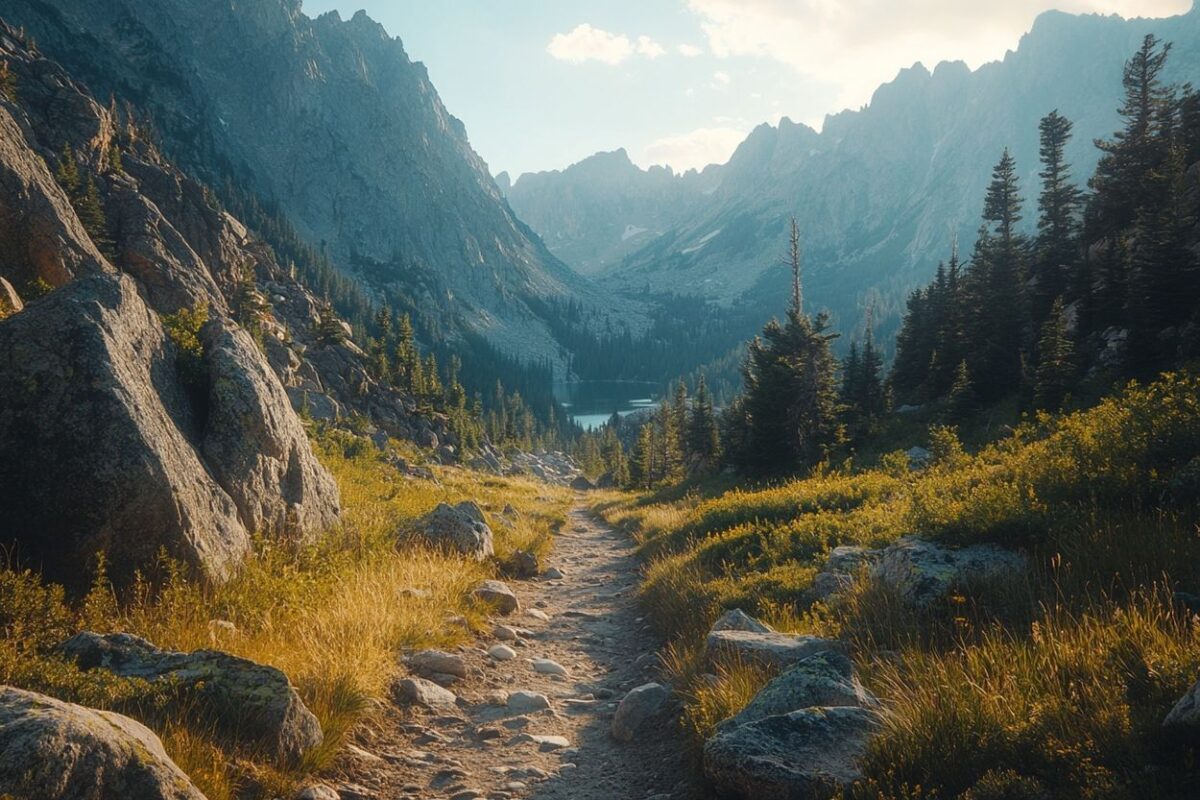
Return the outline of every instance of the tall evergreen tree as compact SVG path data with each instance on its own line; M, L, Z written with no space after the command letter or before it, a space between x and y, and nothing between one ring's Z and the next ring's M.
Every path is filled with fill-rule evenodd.
M1075 365L1074 360L1074 348L1067 327L1065 309L1062 299L1058 298L1054 302L1042 327L1038 345L1039 359L1036 377L1035 397L1037 406L1042 409L1059 410L1074 380Z
M1078 216L1083 194L1072 181L1070 167L1065 158L1065 149L1071 138L1073 123L1055 110L1041 120L1039 126L1042 191L1039 198L1039 215L1034 274L1037 286L1033 316L1039 322L1045 318L1056 298L1064 297L1073 283L1074 266L1079 256L1078 233Z
M716 464L720 454L720 436L711 396L708 389L704 373L702 371L698 378L695 397L691 409L688 427L688 451L697 456L710 467Z

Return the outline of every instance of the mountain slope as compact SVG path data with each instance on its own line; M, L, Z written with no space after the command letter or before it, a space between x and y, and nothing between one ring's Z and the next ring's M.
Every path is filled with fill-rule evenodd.
M1042 14L1014 52L973 72L961 63L942 63L932 73L918 63L878 89L868 107L828 117L821 132L784 120L776 127L764 125L753 131L726 165L706 169L704 191L691 191L684 177L665 188L655 173L626 176L615 192L610 174L586 187L575 186L575 169L517 181L510 195L513 205L549 243L610 224L617 211L651 191L682 198L659 215L674 220L660 235L596 276L605 286L620 291L686 292L729 303L739 299L764 307L764 316L784 308L788 276L781 264L787 217L796 213L805 238L807 297L814 308L830 308L838 328L847 333L860 325L870 300L879 302L880 335L889 341L909 290L931 276L938 261L949 256L953 240L972 241L991 167L1007 145L1017 158L1026 201L1025 224L1032 227L1038 190L1037 120L1055 108L1077 123L1068 156L1081 184L1099 157L1092 141L1117 129L1121 66L1149 31L1174 44L1167 78L1188 81L1200 73L1200 12L1150 20L1050 12ZM594 262L576 262L566 246L558 252L582 272L596 268ZM539 213L548 196L560 206L553 218Z
M410 61L401 44L361 12L345 22L335 13L308 19L297 0L252 0L236 3L214 0L116 0L99 4L82 0L15 0L5 5L7 18L29 29L47 53L87 80L97 95L117 94L150 114L172 157L216 186L230 178L280 207L302 235L377 289L400 292L446 324L462 319L506 350L528 357L556 358L558 347L532 308L551 298L592 294L589 286L558 261L509 209L481 159L472 151L461 122L446 112L422 64Z

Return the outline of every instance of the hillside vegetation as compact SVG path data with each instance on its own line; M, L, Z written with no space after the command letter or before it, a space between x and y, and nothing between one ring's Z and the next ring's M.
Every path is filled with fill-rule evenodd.
M314 447L340 486L345 522L312 546L300 549L261 540L254 556L231 582L212 588L186 579L182 570L164 558L159 575L147 576L128 593L114 594L101 568L87 597L71 601L60 586L45 584L34 572L9 568L0 572L0 683L99 708L118 710L143 722L161 736L170 755L210 799L284 796L307 774L328 764L353 725L367 716L399 671L398 654L408 648L457 645L481 625L487 610L471 599L471 589L496 569L493 563L469 561L405 541L403 533L438 503L472 499L495 514L509 503L517 510L512 525L495 524L497 563L519 547L544 556L569 502L569 493L538 481L492 477L460 469L436 469L437 481L412 480L394 468L368 440L334 429L316 431ZM214 648L283 670L321 722L326 742L299 764L282 764L253 752L233 752L182 709L167 710L167 697L144 682L117 678L102 670L82 671L53 652L56 646L74 633L84 630L137 633L162 647L184 651Z
M930 429L931 464L917 469L903 453L886 454L874 468L825 468L803 479L739 488L700 485L639 497L609 495L598 504L606 518L631 530L648 561L642 596L654 624L673 641L667 660L689 703L684 722L699 741L748 702L771 675L766 669L730 662L719 665L717 680L703 675L700 653L704 633L723 609L742 608L783 630L837 637L848 646L868 687L877 693L889 711L865 763L867 797L1059 798L1195 796L1194 744L1164 734L1162 718L1200 674L1200 635L1184 602L1200 588L1200 458L1200 378L1175 373L1145 386L1134 384L1088 411L1029 419L1006 436L974 453L965 452L951 428ZM927 608L914 607L863 572L848 590L824 602L809 600L811 584L833 547L846 544L881 545L912 535L955 545L986 542L1024 550L1031 556L1025 581L957 586L950 596Z

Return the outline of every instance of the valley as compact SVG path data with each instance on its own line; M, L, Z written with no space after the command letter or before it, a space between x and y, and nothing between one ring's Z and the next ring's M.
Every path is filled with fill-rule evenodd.
M778 51L778 35L800 18L835 36L844 16L794 3L682 3L605 12L646 26L612 33L584 6L368 6L394 24L300 0L5 0L0 3L0 584L0 800L1193 800L1200 782L1200 6L1144 16L1024 9L1008 52L990 61L903 65L857 109L827 115L819 130L777 113L769 124L727 115L782 91L820 98L861 78ZM509 140L511 163L546 163L556 132L572 130L594 150L593 127L641 136L561 169L497 172L479 155ZM860 18L847 46L898 57L914 40ZM911 24L935 41L963 21L913 3ZM957 10L996 39L1016 9ZM704 109L699 138L660 135L686 109ZM695 167L638 166L667 150ZM702 166L716 139L729 142L728 160ZM656 120L632 113L649 96Z

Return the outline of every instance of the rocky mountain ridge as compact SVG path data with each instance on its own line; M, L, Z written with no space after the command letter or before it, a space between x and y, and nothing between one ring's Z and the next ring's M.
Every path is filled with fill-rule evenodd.
M229 178L279 206L301 235L379 295L399 294L450 331L462 326L484 335L503 350L526 358L560 360L559 348L540 314L545 301L581 295L602 306L605 299L553 256L509 208L481 159L471 148L462 124L444 108L423 65L409 59L401 43L361 12L343 21L335 11L310 20L297 0L256 0L240 4L185 0L121 1L99 4L75 0L13 0L4 12L12 23L24 26L47 52L89 83L99 96L115 93L150 116L167 152L187 170L216 185Z
M513 206L567 261L617 293L688 293L725 303L740 301L762 304L767 314L784 306L788 276L782 264L786 218L796 213L805 238L806 294L812 307L832 310L837 328L848 333L861 328L867 306L876 302L879 339L889 342L909 291L930 278L938 262L948 257L954 240L973 240L991 167L1005 146L1014 150L1026 199L1025 225L1032 226L1038 181L1037 121L1054 108L1075 122L1075 137L1067 152L1077 182L1083 184L1099 158L1091 140L1117 130L1121 67L1148 32L1174 43L1167 80L1192 80L1200 66L1200 11L1161 20L1046 12L1005 58L972 71L963 63L941 63L932 72L918 63L878 89L868 106L828 117L820 133L789 120L755 128L726 164L706 169L703 181L634 169L603 159L610 169L595 179L577 167L517 181L509 194ZM654 230L640 248L629 253L616 234L628 227ZM649 216L640 205L654 197L678 197ZM597 261L571 256L586 246L605 254Z

